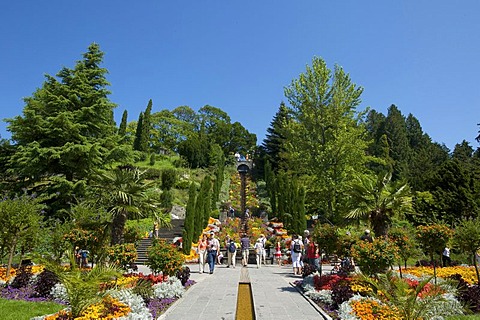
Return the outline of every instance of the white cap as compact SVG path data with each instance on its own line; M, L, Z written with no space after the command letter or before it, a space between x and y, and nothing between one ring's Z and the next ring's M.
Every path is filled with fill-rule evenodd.
M365 231L366 234L369 234L370 232L369 228L368 230L367 228Z

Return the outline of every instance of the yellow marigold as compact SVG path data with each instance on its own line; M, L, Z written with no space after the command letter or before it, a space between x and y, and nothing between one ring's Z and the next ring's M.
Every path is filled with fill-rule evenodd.
M352 313L358 317L363 320L401 320L396 314L395 310L393 310L387 305L381 304L374 300L366 298L367 299L355 300L350 303L352 309Z
M455 274L460 274L465 281L470 284L474 284L477 282L476 273L474 267L460 266L453 267L436 268L437 277L442 278L448 278ZM418 277L433 276L434 272L433 267L426 267L422 266L420 267L414 267L408 268L403 271L405 273L411 274Z

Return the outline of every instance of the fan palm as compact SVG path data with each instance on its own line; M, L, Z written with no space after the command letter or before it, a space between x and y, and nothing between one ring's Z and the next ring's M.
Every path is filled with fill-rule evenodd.
M143 172L137 168L127 167L118 167L118 168L100 175L100 200L105 205L112 216L111 235L111 245L123 243L124 230L127 219L132 218L140 218L153 214L158 222L160 226L169 226L169 216L161 212L155 197L151 192L154 186L152 181L146 181L143 177Z
M395 213L410 211L412 202L410 187L406 184L391 183L392 174L388 173L377 177L369 176L360 176L355 183L353 183L349 194L351 203L353 209L347 213L346 217L354 219L368 218L372 228L377 236L386 236L391 223L391 219Z

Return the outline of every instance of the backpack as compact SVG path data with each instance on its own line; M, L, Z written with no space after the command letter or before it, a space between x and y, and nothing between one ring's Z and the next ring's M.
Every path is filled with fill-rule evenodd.
M232 253L236 252L236 247L234 242L232 242L234 241L230 242L228 249L229 252Z
M294 252L299 253L303 250L301 250L301 245L298 241L294 241L293 250Z

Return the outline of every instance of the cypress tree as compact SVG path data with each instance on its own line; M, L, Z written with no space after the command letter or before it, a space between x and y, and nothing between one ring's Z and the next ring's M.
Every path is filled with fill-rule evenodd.
M194 231L194 239L197 239L202 233L204 227L203 226L203 214L204 202L203 185L203 181L202 181L198 195L196 197L195 206L195 210Z
M191 182L189 190L189 196L186 208L185 219L183 234L183 253L188 255L190 253L192 242L198 242L194 238L194 232L195 212L196 190L195 182Z
M210 176L206 176L204 179L205 183L204 184L204 199L203 216L203 226L204 228L208 226L208 222L210 217L211 211L211 203L212 193L211 188L212 190L212 185Z
M124 137L126 135L127 123L128 113L125 109L122 115L122 119L119 127L118 134L120 137Z
M150 138L151 116L152 104L152 100L150 99L147 106L143 116L143 119L141 129L140 138L140 142L139 144L140 148L139 150L144 152L148 151L149 147Z
M135 133L135 137L133 145L133 149L139 151L141 151L141 139L142 133L143 121L144 115L143 117L143 112L141 112L138 119L136 131Z

